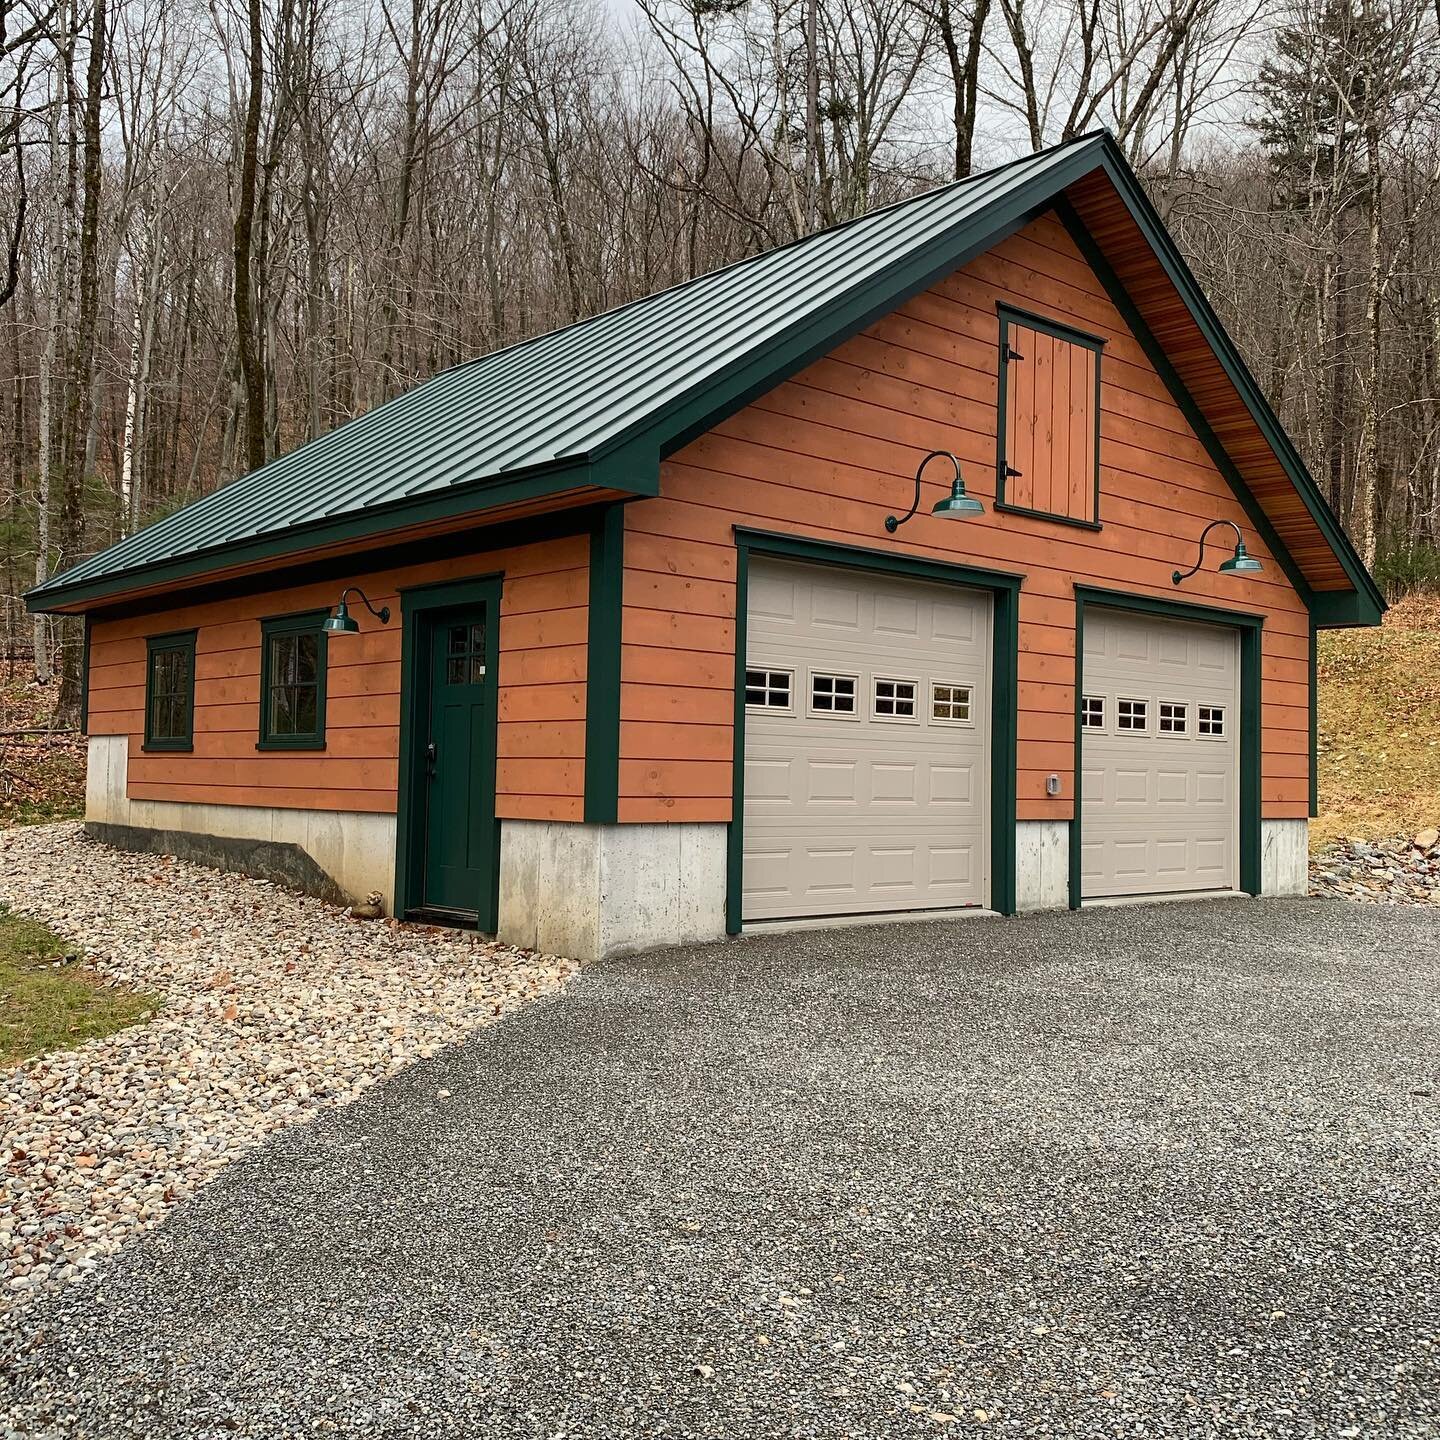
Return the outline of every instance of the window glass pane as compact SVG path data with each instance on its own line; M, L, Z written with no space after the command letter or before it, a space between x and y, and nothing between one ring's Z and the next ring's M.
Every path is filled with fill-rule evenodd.
M296 734L313 735L318 731L318 701L317 688L313 685L302 685L295 688L292 693L293 721Z
M1117 723L1120 730L1141 731L1146 730L1147 722L1148 702L1142 700L1120 699L1117 704Z
M473 652L470 658L470 680L472 684L479 684L483 682L486 671L483 649Z
M448 626L447 653L451 655L465 655L468 648L468 631L466 626L460 625Z
M475 623L470 626L469 641L469 647L472 652L483 657L485 646L485 632L483 623Z
M452 685L460 685L466 683L466 674L467 658L463 653L459 655L452 655L447 658L446 683Z
M1105 703L1104 697L1087 696L1083 698L1082 711L1082 727L1087 728L1103 728Z
M320 638L317 634L301 633L292 637L294 654L295 681L314 684L318 677Z
M294 733L293 710L290 687L283 685L273 685L270 694L270 713L269 728L272 736L283 737Z

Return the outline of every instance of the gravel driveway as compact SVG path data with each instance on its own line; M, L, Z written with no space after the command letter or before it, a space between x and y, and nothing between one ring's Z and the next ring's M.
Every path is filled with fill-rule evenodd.
M1433 1436L1440 1432L1440 1029L1440 913L1303 901L1217 902L756 938L594 966L559 999L531 1006L308 1125L279 1133L84 1282L36 1301L23 1350L5 1357L10 1411L42 1434L180 1436L870 1436L931 1434Z

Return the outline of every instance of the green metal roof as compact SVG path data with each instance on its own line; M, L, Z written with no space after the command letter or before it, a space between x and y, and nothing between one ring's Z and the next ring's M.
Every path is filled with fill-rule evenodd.
M490 509L519 500L594 486L639 496L658 493L659 459L982 251L1050 204L1064 187L1099 167L1131 175L1109 135L1097 133L894 205L643 299L453 368L128 537L28 592L28 608L84 607L144 587L184 581L236 563L293 561L330 541L385 534L405 525Z

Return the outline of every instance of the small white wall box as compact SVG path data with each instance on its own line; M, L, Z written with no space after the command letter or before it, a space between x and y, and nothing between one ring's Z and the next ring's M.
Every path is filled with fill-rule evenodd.
M1056 773L1052 773L1047 776L1046 785L1046 793L1050 796L1058 796L1061 792L1061 777Z

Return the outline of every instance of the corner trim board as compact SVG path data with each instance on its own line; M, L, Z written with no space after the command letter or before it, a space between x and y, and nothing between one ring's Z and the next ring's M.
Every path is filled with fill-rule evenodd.
M624 502L615 502L596 515L590 533L584 780L584 823L617 824L618 811L625 520Z

